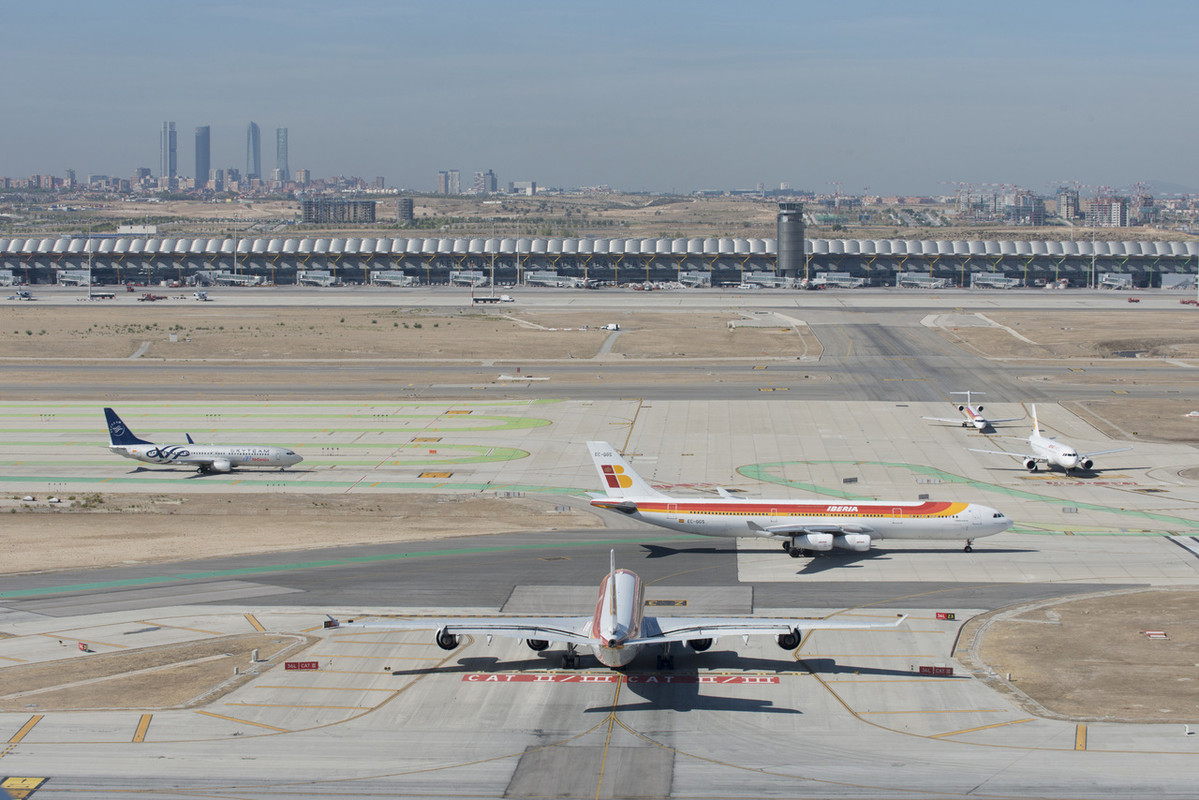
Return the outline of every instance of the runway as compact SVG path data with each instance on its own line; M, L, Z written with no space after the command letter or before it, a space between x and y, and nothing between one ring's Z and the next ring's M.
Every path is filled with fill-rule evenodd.
M1053 400L1111 393L1107 387L1032 380L1061 365L995 363L955 349L920 321L945 304L902 293L829 294L803 310L826 349L818 362L722 363L697 374L692 366L621 365L618 379L584 382L585 366L553 363L536 369L572 377L520 389L455 383L463 366L443 365L446 381L399 389L385 383L411 367L342 365L335 374L347 397L302 381L256 381L225 365L206 365L186 398L170 365L154 367L165 389L151 397L121 397L120 412L139 433L199 435L225 441L256 436L303 452L302 469L204 476L168 469L142 469L105 451L102 399L0 400L0 485L6 495L108 491L178 493L515 493L554 505L597 487L583 441L611 440L654 485L679 493L711 493L718 485L752 496L970 500L1001 508L1017 526L964 552L950 542L883 542L873 552L790 560L773 544L679 535L610 518L606 529L562 529L382 545L340 546L332 529L325 549L5 576L0 592L0 660L7 669L71 659L128 651L257 631L315 639L274 662L237 665L249 678L215 700L177 708L56 710L29 696L0 714L0 775L36 781L34 796L183 798L188 797L721 798L1057 798L1192 797L1199 742L1179 726L1054 719L1032 715L958 660L961 625L977 614L1022 603L1142 588L1194 587L1199 580L1199 492L1184 472L1195 464L1191 446L1137 442L1132 452L1105 457L1093 479L1026 473L1018 465L970 452L985 436L920 419L948 411L945 392L967 387L993 393L995 415L1020 416L1036 401L1043 425L1074 442L1111 442ZM813 632L793 654L769 640L722 639L708 653L679 652L672 674L657 673L651 656L622 675L585 657L580 671L563 671L553 648L538 655L519 642L475 638L451 653L436 648L429 632L389 633L321 629L326 614L589 614L613 548L619 564L642 575L655 613L910 619L898 629ZM68 388L100 398L138 366L86 364ZM642 294L637 303L715 307L727 294ZM561 304L614 302L607 295L578 292ZM1156 375L1183 367L1136 362L1126 368ZM521 293L521 302L555 303L552 293ZM316 670L286 670L282 661L316 662ZM317 294L282 295L300 308ZM1136 389L1150 397L1168 391L1157 384Z

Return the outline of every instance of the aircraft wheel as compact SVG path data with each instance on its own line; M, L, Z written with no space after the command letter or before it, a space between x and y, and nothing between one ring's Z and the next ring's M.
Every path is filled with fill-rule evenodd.
M968 553L973 551L973 548L971 544L967 544L964 548L964 551Z
M797 548L788 548L787 553L790 557L795 558L799 558L803 551Z
M674 670L674 661L672 656L658 656L657 661L657 668L660 670Z
M790 542L784 540L781 544L784 552L790 552L791 548Z

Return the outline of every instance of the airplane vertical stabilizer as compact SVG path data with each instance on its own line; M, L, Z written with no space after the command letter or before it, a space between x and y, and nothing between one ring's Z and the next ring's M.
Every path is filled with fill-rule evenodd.
M112 408L104 408L110 439L110 446L126 445L153 444L137 437L120 418Z
M608 442L588 442L588 447L606 493L610 497L622 498L635 497L663 497L664 495L653 488L639 476L621 455Z
M1031 414L1033 421L1033 430L1032 432L1033 436L1040 436L1039 426L1035 403L1030 406L1031 410Z

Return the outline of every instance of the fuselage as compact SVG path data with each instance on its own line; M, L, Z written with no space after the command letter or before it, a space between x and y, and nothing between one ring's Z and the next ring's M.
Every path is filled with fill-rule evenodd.
M1079 468L1081 459L1076 448L1069 444L1034 433L1029 438L1029 444L1034 454L1046 459L1047 464L1059 467L1068 471Z
M968 417L969 423L978 430L982 431L986 429L990 426L990 422L986 418L980 411L969 405L964 405L964 411Z
M592 646L593 655L605 666L616 668L628 665L636 656L640 649L638 645L624 645L626 641L640 637L644 603L643 594L644 589L639 576L628 570L618 569L606 576L600 587L590 633L595 642Z
M894 539L970 540L999 533L1011 527L1012 521L993 508L973 503L943 502L873 502L807 503L790 500L719 500L649 497L624 499L600 498L592 500L592 506L628 511L619 507L622 502L635 504L636 510L629 514L633 518L681 532L721 537L760 537L762 529L783 525L819 530L823 528L858 529L873 540Z
M164 445L146 443L126 445L110 445L110 451L127 458L155 464L212 464L220 471L236 467L288 467L300 462L303 458L290 449L272 446L229 446L186 444Z

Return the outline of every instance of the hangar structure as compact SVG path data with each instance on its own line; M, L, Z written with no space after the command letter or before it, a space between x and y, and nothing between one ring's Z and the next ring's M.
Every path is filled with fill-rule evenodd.
M232 276L231 282L297 284L304 273L326 271L339 283L369 283L378 273L404 277L404 284L443 284L460 271L475 271L504 284L522 284L530 274L559 276L565 286L591 282L626 283L680 280L683 275L704 275L712 285L736 285L766 274L779 274L776 239L734 238L435 238L411 237L176 238L95 236L44 238L0 238L0 267L26 283L55 283L61 271L90 268L96 283L202 282L216 274ZM1070 285L1096 285L1099 273L1128 275L1134 287L1162 286L1162 274L1195 274L1199 266L1199 242L1097 241L966 241L895 239L809 239L804 242L804 257L787 278L815 278L820 273L846 274L865 285L896 286L902 277L920 273L950 285L972 286L980 276L1008 278L1013 285L1068 280Z

